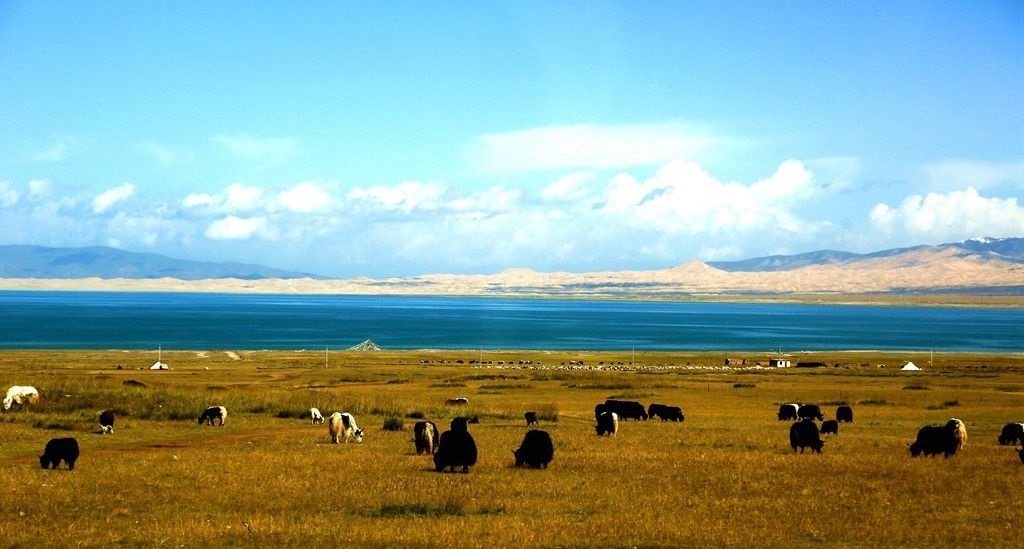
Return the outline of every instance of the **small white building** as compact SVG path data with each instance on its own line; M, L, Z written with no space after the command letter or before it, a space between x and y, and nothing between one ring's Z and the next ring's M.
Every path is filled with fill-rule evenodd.
M791 367L791 360L787 359L779 357L780 358L769 358L769 366L779 368L786 368Z

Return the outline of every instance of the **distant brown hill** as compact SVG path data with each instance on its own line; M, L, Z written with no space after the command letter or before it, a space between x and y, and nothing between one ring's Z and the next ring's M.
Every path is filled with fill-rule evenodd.
M820 262L811 261L807 253L787 262L777 257L753 260L741 271L738 262L717 267L696 260L660 270L577 273L559 272L540 273L527 269L512 269L492 275L466 275L438 274L396 278L317 279L311 278L213 278L189 281L175 278L107 278L91 277L52 279L8 277L0 280L0 288L17 289L232 292L245 293L295 293L423 295L559 296L645 298L716 294L893 293L978 293L1024 295L1024 239L975 239L959 243L917 247L866 254L848 254L841 257L829 251ZM774 268L763 266L772 261Z

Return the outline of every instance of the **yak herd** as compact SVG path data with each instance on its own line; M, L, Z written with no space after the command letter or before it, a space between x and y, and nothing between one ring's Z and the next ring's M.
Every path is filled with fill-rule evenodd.
M806 448L810 448L813 452L820 453L825 442L820 438L820 434L838 434L839 422L853 422L853 409L847 405L839 406L836 411L836 419L826 420L819 406L812 404L789 403L780 405L777 415L779 421L798 420L790 427L790 441L794 454L799 450L802 454ZM931 456L941 454L948 458L964 447L967 439L966 426L962 420L952 417L945 425L939 426L926 425L920 429L914 442L907 444L912 458L920 455ZM1001 445L1024 443L1024 424L1012 423L1004 427L998 439ZM1020 459L1024 464L1024 448L1018 451ZM819 429L815 420L823 420Z
M480 422L476 416L469 418L459 416L451 421L449 430L441 434L433 421L417 421L413 429L416 454L432 456L436 472L461 470L464 474L477 463L478 450L467 425ZM777 417L779 421L794 421L790 428L790 445L794 453L809 449L820 454L825 443L820 435L838 435L840 423L853 423L853 409L849 406L838 406L834 419L826 420L820 407L814 404L784 403L779 406ZM655 418L665 421L682 422L685 417L680 407L652 403L646 409L639 402L609 399L594 408L596 435L613 436L618 432L620 420L646 421ZM948 458L963 448L967 438L966 426L960 419L952 418L943 426L925 425L918 431L916 439L907 445L912 457L942 455ZM512 451L515 467L546 468L554 456L554 445L549 432L532 428L526 434L519 448ZM48 441L39 459L41 468L57 468L61 461L65 462L69 470L73 470L80 453L77 440L73 438L55 438ZM326 418L332 443L353 441L362 442L364 433L350 413L335 412ZM39 402L40 394L34 387L12 386L3 402L4 411L16 406L26 407ZM997 438L1000 445L1024 445L1024 423L1007 423ZM217 404L204 409L198 417L199 424L224 426L228 409ZM113 434L115 413L108 409L99 412L100 434ZM323 424L326 420L317 407L309 410L312 425ZM530 411L523 414L527 427L538 426L538 413ZM468 403L467 398L447 399L448 404L463 405ZM1024 447L1017 451L1024 464Z

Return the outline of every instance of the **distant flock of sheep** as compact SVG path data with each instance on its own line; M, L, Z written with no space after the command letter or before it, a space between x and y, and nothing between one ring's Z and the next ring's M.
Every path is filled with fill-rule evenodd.
M431 455L437 472L460 469L464 473L477 463L477 448L467 424L479 422L477 418L457 417L451 421L450 429L441 434L433 421L417 421L413 429L416 454ZM819 454L825 443L820 434L838 434L839 423L853 423L853 409L848 406L838 406L835 419L826 420L819 406L811 404L788 403L780 405L777 415L778 421L795 421L790 429L790 444L794 453L808 448ZM594 407L596 435L613 436L618 432L620 420L646 420L657 417L664 421L683 422L685 417L680 407L652 403L646 409L639 402L610 399ZM952 418L943 426L924 425L908 448L912 457L943 454L947 458L963 448L967 438L966 426L960 419ZM527 432L519 448L513 451L516 467L546 468L553 458L554 448L549 432L533 429ZM363 442L364 433L351 413L335 412L326 417L316 407L309 409L311 424L327 424L331 442L335 444L352 441ZM41 467L56 469L63 460L72 471L80 452L76 438L56 438L50 440L39 458ZM3 410L39 403L39 390L28 386L11 386L3 401ZM1024 464L1024 423L1007 423L997 439L1000 445L1023 445L1018 454ZM198 417L198 424L224 426L228 411L223 405L207 407ZM100 434L113 434L115 415L110 409L99 412ZM528 428L539 424L537 413L532 411L523 414ZM445 401L452 405L468 405L468 399L460 397ZM822 422L820 429L815 420Z

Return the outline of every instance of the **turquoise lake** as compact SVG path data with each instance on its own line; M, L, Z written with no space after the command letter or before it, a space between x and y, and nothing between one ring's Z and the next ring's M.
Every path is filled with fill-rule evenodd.
M80 292L36 292L0 291L0 348L49 349L231 349L341 349L370 338L384 349L436 349L677 350L834 350L857 349L1024 352L1024 310L1016 309L658 302L429 297Z

